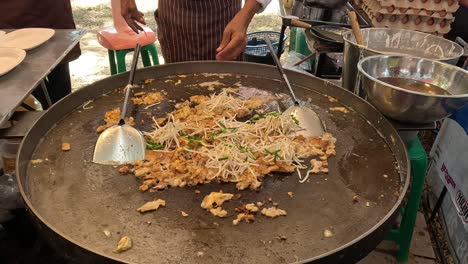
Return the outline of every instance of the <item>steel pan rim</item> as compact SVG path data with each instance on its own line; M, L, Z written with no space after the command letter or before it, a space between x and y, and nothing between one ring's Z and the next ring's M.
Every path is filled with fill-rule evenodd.
M347 243L325 253L311 258L300 261L301 263L315 261L331 256L350 247L369 236L381 227L395 214L402 204L408 190L410 183L410 163L408 153L401 137L397 136L393 145L398 145L402 146L403 153L407 168L399 168L398 173L400 175L400 193L395 205L387 212L383 218L372 227L362 234ZM25 183L21 179L21 173L20 166L26 166L30 163L31 155L25 164L18 158L16 162L16 178L21 195L26 204L28 209L48 228L56 234L80 248L86 251L119 263L136 263L116 258L118 257L97 251L88 246L86 246L58 230L43 217L35 207L23 187ZM186 62L174 63L149 67L140 70L157 70L163 67L167 68L187 65L214 64L238 65L242 64L257 67L262 67L269 68L276 72L276 66L245 62L238 62L198 61ZM84 93L87 87L108 79L129 74L125 72L102 79L84 87L78 91L63 98L55 104L34 123L29 130L20 145L18 156L19 158L27 139L40 121L46 118L55 108L59 108L60 104L70 96L79 93ZM397 131L385 117L385 116L369 103L351 92L323 79L319 79L330 84L344 92L354 96L355 100L361 101L376 110L380 121L390 128L393 135L398 135ZM311 78L319 78L304 73L287 70L291 74L299 74ZM301 84L296 85L313 93L313 90ZM265 78L265 76L256 75L253 73L249 76L256 77ZM186 74L190 74L194 73L188 66ZM373 123L368 124L378 131ZM406 177L402 177L406 170ZM176 75L185 73L173 73ZM27 173L25 173L25 180L27 177ZM61 116L63 117L71 112ZM49 130L54 128L50 126ZM113 90L117 89L118 87L113 88ZM401 185L404 182L403 188ZM366 121L366 118L362 116Z
M424 34L430 36L439 40L443 42L450 43L455 46L458 51L454 51L454 55L449 57L439 58L433 58L433 60L440 61L448 61L452 60L457 59L464 55L464 49L462 46L455 42L441 37L418 31L409 30L405 29L385 28L363 28L360 32L383 31L389 32L392 31L397 31L416 34L422 35ZM354 46L358 46L357 42L352 40L351 37L352 35L354 38L354 33L351 31L343 34L343 38L344 42L350 44ZM383 54L382 51L371 49L366 46L358 48L379 54Z

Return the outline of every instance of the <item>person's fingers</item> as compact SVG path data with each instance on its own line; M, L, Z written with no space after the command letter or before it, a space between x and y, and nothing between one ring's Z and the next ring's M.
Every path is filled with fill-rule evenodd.
M138 30L140 29L138 29L136 24L132 18L124 18L127 24L134 32L138 34Z
M137 13L126 13L124 17L125 20L128 25L134 32L138 34L140 32L138 31L143 31L143 29L138 23L138 22L143 21L143 25L144 23L144 19L141 18L143 17L139 17L138 11ZM138 15L133 15L136 14Z
M245 48L246 40L244 34L236 34L221 52L220 52L216 55L217 60L236 60Z
M143 13L139 11L137 11L138 15L139 15L137 21L138 19L138 22L144 25L146 25L146 23L144 17L144 13Z
M140 24L138 22L134 20L133 23L134 21L135 28L139 31L144 31L144 30Z
M121 14L124 19L129 27L135 32L136 32L138 35L139 31L143 31L143 29L138 23L145 25L144 14L138 10L134 0L122 0L121 3Z
M221 42L219 46L216 50L216 52L220 52L221 51L227 46L231 39L232 33L232 31L228 29L225 29L223 33L223 37Z

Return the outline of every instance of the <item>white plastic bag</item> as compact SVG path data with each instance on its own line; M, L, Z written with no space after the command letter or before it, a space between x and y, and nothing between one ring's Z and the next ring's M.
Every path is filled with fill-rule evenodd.
M24 205L16 183L14 173L8 173L0 176L0 223L10 220L12 216L9 211L15 209L24 207Z
M305 73L309 70L310 70L310 65L309 60L306 61L297 66L293 65L305 58L306 56L302 54L298 53L294 51L290 51L283 66L283 68L287 69L294 70Z

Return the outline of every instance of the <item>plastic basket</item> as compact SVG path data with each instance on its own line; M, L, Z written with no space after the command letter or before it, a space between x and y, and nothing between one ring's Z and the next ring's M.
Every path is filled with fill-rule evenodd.
M272 31L261 31L247 34L247 43L246 48L244 52L244 59L245 61L261 63L270 64L275 64L270 54L270 52L264 40L267 36L269 38L276 53L278 50L280 36L280 32ZM280 54L284 53L285 47L284 43L285 43L288 36L284 35L282 48Z

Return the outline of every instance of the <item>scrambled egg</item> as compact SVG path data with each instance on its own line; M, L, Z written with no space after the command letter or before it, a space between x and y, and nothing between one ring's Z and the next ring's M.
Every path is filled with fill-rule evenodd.
M276 207L271 207L269 208L265 208L260 212L264 215L271 218L275 218L279 216L286 216L287 214L288 213L284 210L275 208Z
M160 199L157 200L145 203L145 204L136 210L141 213L157 210L160 206L162 206L164 207L166 204L166 203L164 200Z
M211 192L210 194L205 196L201 204L201 207L205 209L212 209L213 207L217 207L222 205L225 202L232 199L233 198L233 194L217 192Z

